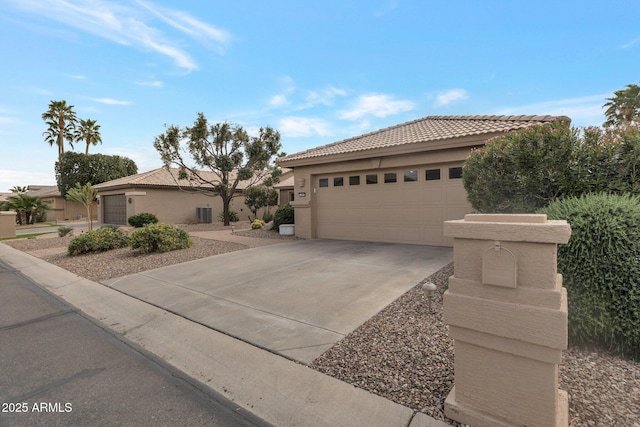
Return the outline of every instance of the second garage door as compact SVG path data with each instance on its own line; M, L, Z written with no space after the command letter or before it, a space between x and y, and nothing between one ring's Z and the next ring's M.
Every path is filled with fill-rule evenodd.
M316 191L316 234L318 238L371 241L444 246L452 246L452 239L443 236L443 221L463 218L470 210L461 178L462 168L456 165L434 165L397 169L352 172L316 176L314 184Z
M112 195L102 196L101 199L103 211L103 222L106 224L122 225L127 224L126 211L126 199L124 194L120 194L116 195Z

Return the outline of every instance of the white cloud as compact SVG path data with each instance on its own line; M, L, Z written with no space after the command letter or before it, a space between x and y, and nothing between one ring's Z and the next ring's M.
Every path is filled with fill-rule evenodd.
M289 137L303 137L315 134L322 136L331 136L330 125L326 120L318 118L290 117L285 117L279 121L279 129L282 134Z
M467 99L469 97L467 91L463 89L452 89L447 91L438 93L436 100L436 106L444 106L456 101Z
M574 126L600 126L605 120L603 106L607 99L612 94L606 94L592 95L583 97L554 100L544 102L506 108L498 111L494 114L507 115L562 115L570 117Z
M110 98L89 98L92 100L99 103L110 105L130 105L131 103L132 102L126 101L118 100Z
M620 46L620 48L625 49L631 48L632 47L640 43L640 37L638 37Z
M154 81L141 81L135 82L135 84L140 86L159 87L163 87L164 85L165 84L161 81L156 81L158 80Z
M308 91L306 98L306 105L302 108L308 108L315 105L320 104L327 105L332 105L334 99L339 96L343 97L347 95L347 92L344 90L336 88L332 86L329 86L325 88L317 91Z
M230 33L203 22L181 11L155 7L150 3L138 1L128 6L120 3L103 0L8 0L15 8L59 22L71 27L123 45L145 50L150 50L170 58L180 67L190 71L197 68L197 63L178 43L166 36L162 28L152 24L153 18L159 18L162 22L220 53L224 52L232 38Z
M369 115L382 118L387 116L396 114L402 112L409 111L415 108L415 103L405 100L393 100L392 96L384 94L367 94L360 97L357 101L354 107L348 110L344 110L338 111L338 117L342 119L352 120L356 120Z
M74 79L81 80L85 80L86 78L86 76L80 75L70 75L67 77Z
M269 104L272 107L280 107L286 105L287 105L288 101L287 100L287 96L284 94L279 94L275 95L270 99Z
M55 176L53 172L39 172L30 168L29 171L23 171L4 169L0 169L0 192L9 192L9 189L15 186L40 185L56 185Z

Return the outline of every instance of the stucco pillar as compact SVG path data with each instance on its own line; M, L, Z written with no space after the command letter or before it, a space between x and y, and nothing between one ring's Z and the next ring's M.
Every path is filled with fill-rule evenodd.
M455 385L445 402L445 414L452 419L473 426L568 426L567 393L558 389L558 366L561 362L562 352L567 346L567 298L561 275L557 274L557 243L568 243L571 231L566 221L548 221L546 215L466 215L465 220L445 221L444 234L454 238L454 272L444 296L444 320L450 327L450 336L454 339L455 359Z
M0 211L0 238L8 238L16 236L16 218L17 212L13 211Z

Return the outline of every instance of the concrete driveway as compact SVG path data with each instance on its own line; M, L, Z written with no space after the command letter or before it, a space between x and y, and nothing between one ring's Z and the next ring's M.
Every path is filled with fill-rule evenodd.
M110 280L104 283L122 292L257 346L304 363L309 363L345 336L423 279L453 260L452 248L330 240L299 240L234 252Z

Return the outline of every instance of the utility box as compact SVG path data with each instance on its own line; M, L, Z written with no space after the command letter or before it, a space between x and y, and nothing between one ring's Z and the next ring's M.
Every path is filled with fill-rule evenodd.
M444 234L454 238L454 274L449 280L449 287L444 296L444 320L450 327L450 336L454 339L455 359L455 385L445 402L445 414L451 419L474 426L568 426L568 400L566 392L558 390L558 367L568 340L567 295L557 270L557 243L568 243L571 231L566 221L551 221L544 215L466 215L464 220L445 221Z
M206 207L197 207L196 210L196 217L198 221L198 223L212 223L212 208Z

